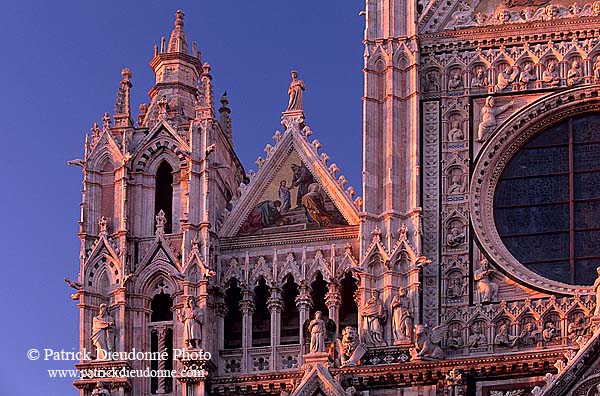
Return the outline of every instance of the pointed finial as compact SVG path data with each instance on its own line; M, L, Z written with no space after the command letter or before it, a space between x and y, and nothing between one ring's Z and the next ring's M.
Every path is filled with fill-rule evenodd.
M131 70L127 67L124 67L121 72L121 76L123 77L123 81L129 81L132 76L132 74Z
M183 30L184 22L183 23L184 14L182 10L177 10L176 14L176 18L174 23L175 27L172 32L170 38L168 46L168 52L180 52L188 54L189 53L187 41L185 33Z

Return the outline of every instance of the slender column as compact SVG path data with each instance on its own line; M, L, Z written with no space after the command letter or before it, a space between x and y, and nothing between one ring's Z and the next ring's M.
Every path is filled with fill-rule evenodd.
M242 372L248 372L249 367L248 362L248 350L252 345L252 315L255 308L253 292L250 290L246 289L242 291L242 300L240 303L240 308L242 312L242 347L243 351L242 364Z
M335 322L336 326L336 332L335 337L337 338L339 327L339 317L341 302L341 297L339 284L332 282L328 284L328 292L325 297L325 302L328 308L328 314L329 318Z
M157 328L158 342L158 351L163 352L166 348L166 340L167 328L163 326ZM166 377L163 376L159 376L158 381L158 385L157 394L162 394L166 393L165 384L166 386ZM162 359L158 361L158 370L165 370L166 361Z
M271 322L270 326L271 330L271 358L270 360L271 370L277 370L277 348L280 343L281 311L282 313L283 303L281 295L281 289L273 286L270 290L271 294L266 303L271 315Z
M303 330L304 324L309 318L310 314L310 310L312 307L312 300L310 294L310 288L304 280L300 283L299 294L296 298L296 304L298 308L299 312L300 331L300 343L301 345L299 357L300 363L302 363L302 356L306 353L304 339L305 339L305 335Z

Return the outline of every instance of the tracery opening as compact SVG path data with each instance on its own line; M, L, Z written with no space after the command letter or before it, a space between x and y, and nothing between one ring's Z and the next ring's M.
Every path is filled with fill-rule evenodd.
M167 221L164 228L165 233L172 233L173 195L173 170L167 161L163 161L159 166L156 175L155 198L155 216L161 209L165 214Z
M547 129L530 140L511 158L501 176L495 191L494 202L494 217L498 233L511 254L525 266L546 278L566 283L580 285L591 285L596 277L595 269L600 261L600 116L595 114L569 118Z
M238 285L238 281L234 278L229 283L229 287L225 293L225 303L227 307L227 314L224 320L224 348L227 349L242 348L242 314L240 308L240 303L242 299L241 289Z

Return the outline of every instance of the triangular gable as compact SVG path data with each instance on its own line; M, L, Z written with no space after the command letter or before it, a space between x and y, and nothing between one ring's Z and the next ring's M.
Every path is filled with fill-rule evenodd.
M173 266L174 271L179 271L180 263L171 249L169 244L162 234L156 234L155 239L152 244L147 251L136 270L136 274L141 273L144 269L147 266L158 257L162 255L164 261L171 263Z
M196 282L200 280L206 280L211 277L216 273L205 265L205 261L200 252L197 240L192 242L192 248L190 253L182 269L182 273L184 277L188 280L192 282ZM196 276L194 275L196 270L198 271Z
M268 154L265 159L260 158L257 162L259 170L251 179L250 184L244 188L241 196L236 202L230 214L220 230L220 236L233 236L238 233L253 210L262 202L279 200L278 190L280 186L281 179L290 184L290 164L306 167L319 187L320 193L326 204L331 205L339 213L330 213L333 219L331 223L337 225L349 224L353 225L359 223L358 211L352 199L354 193L352 188L344 189L347 180L342 176L336 179L337 166L333 164L327 166L328 157L325 153L319 154L317 149L322 146L317 140L307 141L310 130L306 127L301 130L294 124L290 124L284 134L275 134L275 146L267 145L264 151ZM290 188L291 195L290 212L297 206L296 196L298 187ZM296 217L290 221L301 221L301 217L306 215L302 213L295 213Z
M312 395L320 389L326 396L345 396L346 394L341 385L336 381L333 378L326 367L319 363L316 363L306 372L301 381L290 396Z
M106 151L110 154L112 161L116 163L124 158L119 145L112 134L109 129L103 129L97 139L92 140L90 147L90 151L87 156L86 161L93 163L96 167L100 166L99 160L103 158L102 153Z
M600 386L600 332L597 331L580 350L576 355L565 353L568 361L566 364L555 365L559 370L558 375L547 374L545 378L547 385L542 389L536 389L533 394L537 396L559 396L582 395L595 395Z
M108 239L106 233L101 233L101 234L96 241L92 247L85 261L85 265L91 262L96 260L99 255L103 255L102 253L105 249L108 253L108 258L112 260L116 264L121 265L120 261L119 256L117 252Z
M171 138L175 139L179 145L180 148L189 151L189 145L177 132L169 123L164 120L161 120L154 125L150 130L147 135L143 138L137 146L136 152L132 155L135 157L139 151L144 149L146 145L156 139L157 136L163 131Z

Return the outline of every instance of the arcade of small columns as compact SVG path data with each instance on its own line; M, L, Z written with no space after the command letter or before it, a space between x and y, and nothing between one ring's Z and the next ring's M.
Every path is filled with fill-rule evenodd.
M304 324L319 310L336 324L335 338L339 338L342 329L348 326L357 328L364 343L367 339L361 312L372 291L378 290L389 319L393 315L389 304L400 288L404 288L412 304L415 323L419 323L419 279L422 267L412 253L398 248L399 253L389 256L373 246L360 266L352 255L352 246L348 243L345 247L345 254L341 259L335 257L335 246L331 246L332 256L328 259L323 258L323 250L317 250L313 260L307 260L305 249L299 268L294 259L293 253L289 253L287 260L283 265L266 265L265 256L245 258L246 265L239 266L237 258L231 258L221 280L221 298L216 297L215 312L217 316L219 332L218 343L222 358L226 360L227 352L242 352L239 372L281 370L277 362L277 347L296 345L298 368L302 364L303 356L308 353ZM257 368L252 366L250 352L261 347L271 348L269 363ZM391 319L383 323L385 342L393 346ZM239 331L234 330L236 321L241 324ZM267 338L260 336L267 331L271 335ZM249 269L250 262L255 262L254 269ZM407 345L411 345L411 340L407 340Z

